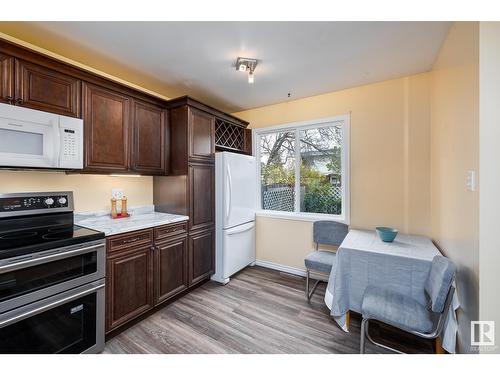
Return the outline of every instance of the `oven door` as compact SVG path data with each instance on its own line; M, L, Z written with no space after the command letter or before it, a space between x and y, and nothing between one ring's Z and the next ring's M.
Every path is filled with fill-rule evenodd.
M57 168L59 163L60 142L59 123L59 116L54 114L18 107L12 105L0 104L0 166L5 167L25 167L48 168Z
M0 262L0 313L16 308L61 292L105 277L105 244L104 239L83 244L80 244L9 259Z
M19 308L0 315L0 354L57 354L100 353L104 348L104 279L97 281Z

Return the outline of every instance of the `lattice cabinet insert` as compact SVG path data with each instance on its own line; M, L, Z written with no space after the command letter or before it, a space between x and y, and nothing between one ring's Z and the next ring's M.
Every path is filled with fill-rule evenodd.
M219 147L224 149L241 151L245 151L245 129L232 123L222 120L218 118L215 118L215 143L216 147Z

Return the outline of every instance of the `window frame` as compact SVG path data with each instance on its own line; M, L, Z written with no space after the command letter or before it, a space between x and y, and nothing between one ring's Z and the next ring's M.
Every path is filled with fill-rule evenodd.
M327 220L332 220L350 225L350 114L299 122L288 123L267 127L252 129L253 155L256 159L257 187L257 196L259 207L256 213L257 216L271 217L285 219L306 221ZM336 122L342 122L341 126L342 132L341 157L341 175L342 197L342 214L338 215L318 213L309 213L296 211L300 209L300 177L300 159L300 131L306 129L311 129L332 126ZM293 131L295 135L295 191L299 192L295 197L294 212L279 211L273 210L265 210L262 208L261 189L260 137L263 135L286 131Z

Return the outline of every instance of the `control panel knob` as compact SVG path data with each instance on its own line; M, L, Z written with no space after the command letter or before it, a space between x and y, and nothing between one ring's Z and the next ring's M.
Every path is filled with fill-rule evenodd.
M53 198L49 198L51 197L47 198L44 201L45 204L49 206L54 204L54 202Z
M66 204L67 200L65 197L61 197L58 199L58 203L62 205Z

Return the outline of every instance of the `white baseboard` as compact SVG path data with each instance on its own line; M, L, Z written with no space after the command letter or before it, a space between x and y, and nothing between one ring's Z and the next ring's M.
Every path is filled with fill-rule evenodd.
M255 265L267 268L294 275L305 277L307 272L303 269L280 264L263 260L255 260ZM324 275L318 274L311 272L311 278L314 279L320 279L318 280L328 281L328 276Z
M259 266L291 274L305 277L306 275L306 271L302 269L294 267L279 264L263 260L256 260L256 265Z

